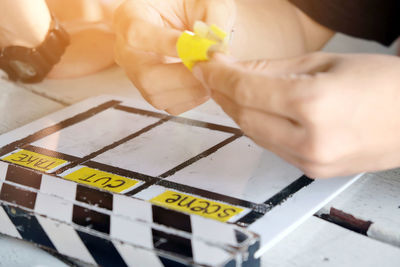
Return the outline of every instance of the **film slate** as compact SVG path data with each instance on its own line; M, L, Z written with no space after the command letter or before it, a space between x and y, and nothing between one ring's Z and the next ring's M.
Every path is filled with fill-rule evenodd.
M141 102L110 96L101 96L84 101L6 134L0 136L0 233L31 242L77 262L105 266L186 266L259 266L261 255L292 230L358 178L354 176L327 180L312 180L295 168L251 142L229 118L192 112L176 117L160 112Z

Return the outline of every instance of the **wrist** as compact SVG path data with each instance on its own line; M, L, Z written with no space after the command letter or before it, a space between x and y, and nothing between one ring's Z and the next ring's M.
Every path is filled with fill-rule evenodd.
M42 81L50 71L54 65L58 63L65 51L65 50L69 43L69 37L66 31L61 26L56 19L52 20L52 21L48 31L42 43L32 48L28 47L11 45L4 48L0 49L0 69L4 70L8 75L9 79L16 81L18 80L27 83L33 83Z

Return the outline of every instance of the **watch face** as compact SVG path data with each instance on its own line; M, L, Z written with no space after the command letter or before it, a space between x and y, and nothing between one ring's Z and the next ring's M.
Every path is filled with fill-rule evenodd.
M18 77L22 80L26 80L35 77L37 74L37 72L35 68L30 64L29 63L18 60L13 60L9 61L9 67L18 74Z

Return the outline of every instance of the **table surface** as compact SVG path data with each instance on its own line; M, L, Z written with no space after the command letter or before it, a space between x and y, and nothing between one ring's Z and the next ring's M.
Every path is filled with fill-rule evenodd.
M262 266L269 266L400 266L400 169L366 174L346 191L341 194L314 216L310 218L302 225L269 251L262 258ZM86 98L102 94L110 94L136 98L141 98L140 94L126 78L119 68L115 67L100 73L79 79L69 80L48 80L40 84L34 85L14 84L6 80L4 74L0 80L0 133L4 133ZM63 262L44 251L23 241L16 240L0 235L0 266L67 266ZM387 53L393 53L393 49L385 49L375 44L362 42L339 35L326 49L330 51L340 52L352 50L360 52L375 51ZM212 102L208 102L197 109L203 112L215 115L222 112L219 107Z

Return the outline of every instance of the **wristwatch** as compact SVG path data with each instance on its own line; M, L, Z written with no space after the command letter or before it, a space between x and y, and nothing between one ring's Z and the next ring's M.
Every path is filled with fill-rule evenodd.
M58 63L64 53L66 48L69 44L69 36L56 19L52 17L51 25L44 41L38 46L34 48L30 48L19 46L11 46L0 49L0 69L4 70L8 75L9 80L20 81L26 83L34 83L42 81L50 71L54 65Z

